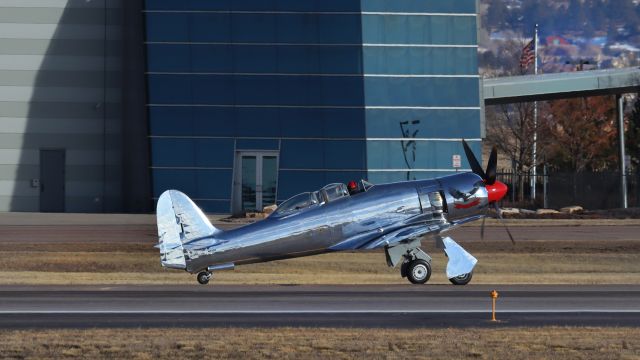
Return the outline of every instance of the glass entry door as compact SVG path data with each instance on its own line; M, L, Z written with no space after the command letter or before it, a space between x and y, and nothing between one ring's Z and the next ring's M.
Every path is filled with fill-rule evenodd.
M241 152L237 154L234 196L234 214L245 212L262 211L263 207L276 203L277 177L277 172L278 158L276 152Z

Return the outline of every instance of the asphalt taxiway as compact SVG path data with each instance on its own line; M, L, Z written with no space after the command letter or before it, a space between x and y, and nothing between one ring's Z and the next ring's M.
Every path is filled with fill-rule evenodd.
M67 328L110 327L204 327L237 326L244 327L315 326L336 327L437 327L476 326L540 326L544 325L597 326L640 326L640 286L500 286L470 285L463 287L430 285L420 286L400 285L330 286L219 286L212 284L205 286L43 286L39 287L15 286L0 286L0 328ZM499 291L497 324L489 321L491 302L489 291L495 288Z

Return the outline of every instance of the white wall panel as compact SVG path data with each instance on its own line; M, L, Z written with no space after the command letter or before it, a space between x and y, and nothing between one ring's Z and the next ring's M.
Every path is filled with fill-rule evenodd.
M102 40L105 36L105 27L102 25L70 25L48 24L28 24L0 23L0 33L4 38L15 39L85 39ZM107 26L107 38L111 39L121 37L120 26Z
M120 89L105 89L98 87L91 88L65 87L36 87L14 86L0 86L0 101L11 101L24 102L33 101L56 102L91 102L96 104L105 102L119 102L121 97Z
M119 8L122 4L122 0L0 0L0 7L22 7L29 8L27 7L42 8L42 7L49 8L103 8L105 5L109 8Z
M0 0L0 37L8 47L4 51L0 50L0 68L4 81L0 87L0 161L0 168L7 171L0 179L0 211L39 211L39 189L32 188L29 179L39 175L41 149L65 149L67 169L91 168L91 174L83 175L82 171L76 171L73 180L67 179L66 199L67 210L82 211L101 211L103 198L110 199L112 204L120 203L121 185L121 93L120 82L104 81L121 77L120 47L122 42L120 0ZM105 4L108 9L105 27Z
M93 70L102 71L106 67L107 71L115 71L120 69L120 58L112 57L106 57L106 63L104 57L100 56L65 56L33 55L0 55L0 69L7 70L76 70L80 71Z
M0 125L1 133L15 133L15 134L28 132L31 134L102 134L105 120L94 118L32 118L6 117L0 117ZM107 118L106 125L107 134L118 134L121 130L121 119Z

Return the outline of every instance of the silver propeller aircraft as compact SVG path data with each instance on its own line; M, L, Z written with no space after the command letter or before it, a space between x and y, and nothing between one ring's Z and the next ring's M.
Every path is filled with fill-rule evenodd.
M231 269L239 265L312 255L337 251L384 249L387 265L393 267L400 265L400 274L414 284L425 284L431 276L431 257L421 249L421 237L434 237L444 249L448 259L446 273L451 283L462 286L470 282L477 260L450 237L443 237L442 234L465 223L483 218L482 235L484 228L485 211L490 205L495 207L499 218L501 217L497 202L503 198L508 190L506 185L496 180L497 153L494 146L485 173L470 148L463 139L463 147L473 172L457 174L428 180L420 180L374 185L362 180L359 184L351 182L349 187L342 183L330 184L317 191L299 194L285 201L267 219L224 232L214 227L199 208L184 194L176 190L167 190L159 197L157 205L157 222L162 267L185 270L196 275L199 284L207 284L216 270Z

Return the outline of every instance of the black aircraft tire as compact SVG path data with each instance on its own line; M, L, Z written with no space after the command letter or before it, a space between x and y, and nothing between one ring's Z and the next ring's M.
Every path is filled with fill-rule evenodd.
M197 274L197 280L199 284L204 285L208 284L209 281L212 275L210 272L203 271Z
M469 283L471 281L473 273L472 272L470 273L464 274L454 278L450 278L449 280L452 284L457 285L465 285Z
M417 259L410 261L407 267L407 273L406 271L407 279L413 284L424 284L430 279L431 273L431 265L427 261L420 259Z
M409 262L403 262L401 266L401 275L404 279L405 278L407 277L408 269Z

